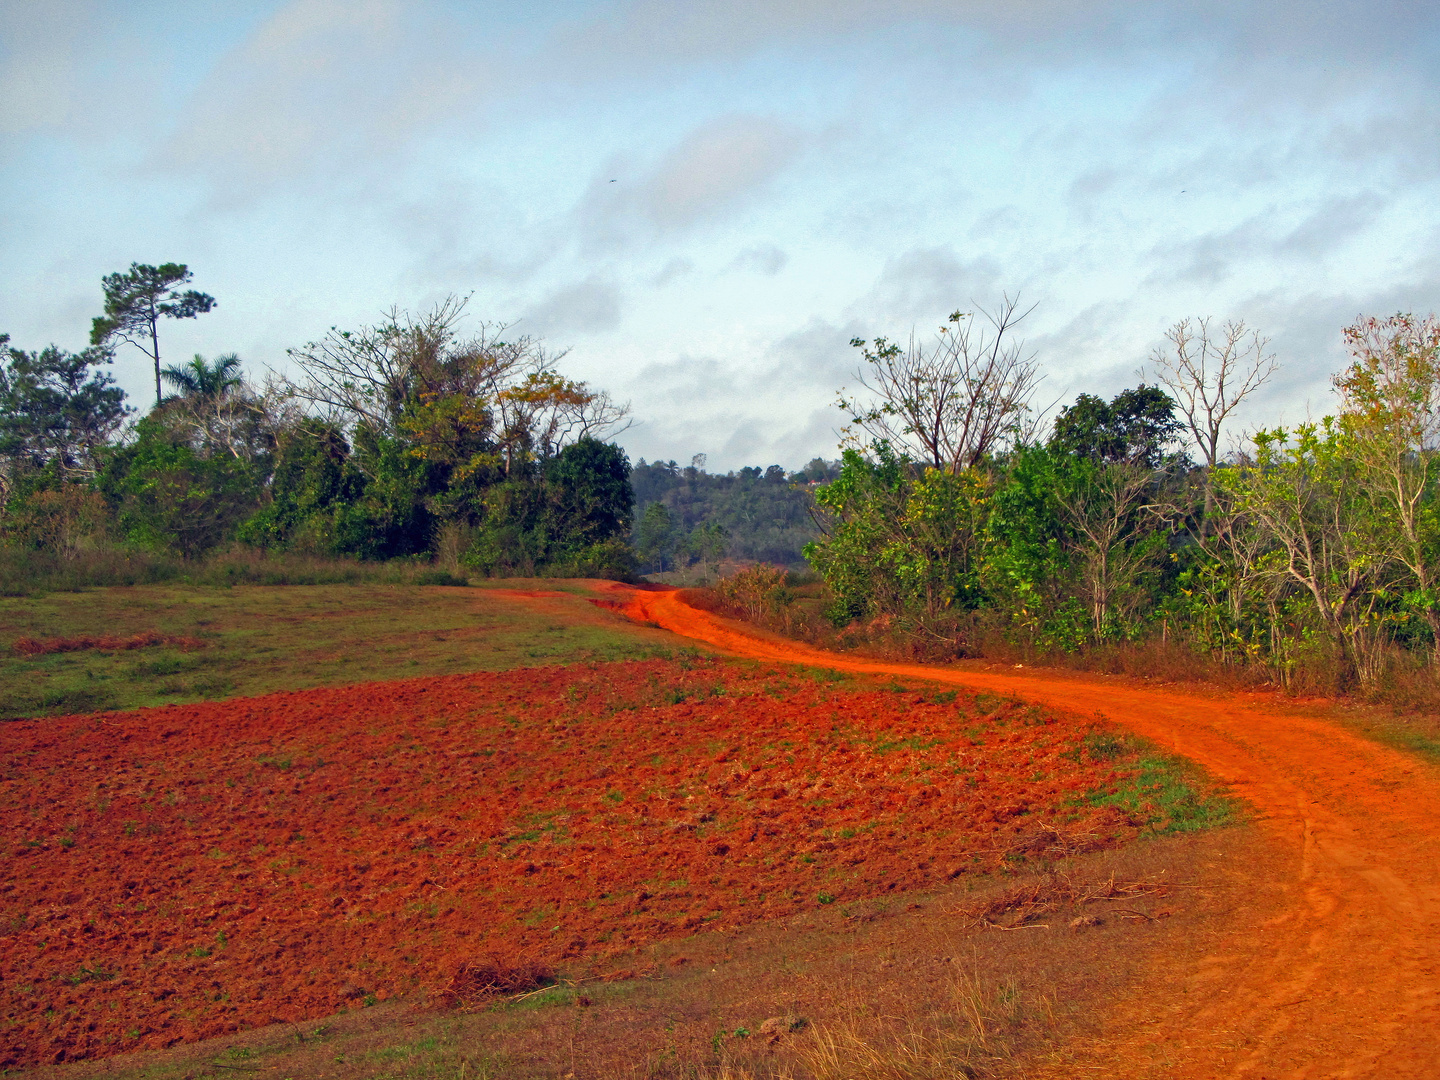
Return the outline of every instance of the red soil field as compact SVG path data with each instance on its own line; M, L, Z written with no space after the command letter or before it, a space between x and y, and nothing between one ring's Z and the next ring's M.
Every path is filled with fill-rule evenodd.
M1136 826L1113 809L1097 811L1076 798L1119 777L1081 748L1091 722L995 698L833 683L799 673L695 658L417 679L0 726L0 860L0 1067L55 1062L173 1044L279 1020L302 1020L397 995L441 995L466 963L601 965L647 941L915 887L1018 858L1100 847L1135 836Z

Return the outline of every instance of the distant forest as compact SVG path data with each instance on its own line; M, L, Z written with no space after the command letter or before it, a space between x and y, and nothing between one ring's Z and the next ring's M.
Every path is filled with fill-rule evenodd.
M804 547L820 535L813 516L813 489L838 477L841 463L815 458L802 469L788 473L778 465L742 468L722 475L706 472L704 455L698 455L683 469L674 461L648 463L642 458L630 472L635 495L636 515L631 541L646 572L662 572L725 559L743 562L767 562L791 568L804 568Z

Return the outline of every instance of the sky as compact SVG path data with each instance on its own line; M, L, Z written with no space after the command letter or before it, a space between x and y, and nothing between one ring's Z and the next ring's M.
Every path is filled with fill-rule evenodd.
M1035 307L1021 329L1043 372L1036 408L1136 385L1169 326L1184 318L1242 319L1270 339L1280 371L1237 415L1231 434L1326 412L1330 377L1346 361L1340 330L1360 314L1429 313L1440 303L1440 4L1394 2L787 0L443 2L439 0L228 0L223 4L0 0L0 328L21 348L82 348L102 304L100 277L135 263L184 262L219 304L211 314L162 326L162 360L237 352L251 375L287 370L287 351L327 332L373 324L392 306L421 312L452 294L469 295L469 325L500 323L566 353L560 368L632 404L634 425L618 437L633 459L706 459L712 471L838 456L837 391L855 387L855 337L928 338L952 311L994 307L1007 294ZM145 355L122 346L113 370L139 406L154 392Z

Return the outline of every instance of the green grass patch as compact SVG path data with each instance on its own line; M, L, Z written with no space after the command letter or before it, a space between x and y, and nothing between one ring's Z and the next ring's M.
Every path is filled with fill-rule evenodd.
M1128 734L1098 729L1085 736L1084 751L1097 760L1112 762L1124 779L1086 793L1074 802L1097 807L1114 806L1137 820L1148 834L1159 836L1198 831L1237 823L1241 815L1238 801L1219 792L1198 767L1184 758L1164 753L1145 740Z
M548 600L545 614L487 588L362 584L218 587L170 585L111 587L27 597L0 597L0 719L79 713L251 695L316 686L576 662L602 662L669 656L670 648L659 636L640 631L616 614L596 608L577 590ZM136 634L147 631L199 639L206 647L187 651L166 647L114 652L82 651L22 657L8 648L15 639Z

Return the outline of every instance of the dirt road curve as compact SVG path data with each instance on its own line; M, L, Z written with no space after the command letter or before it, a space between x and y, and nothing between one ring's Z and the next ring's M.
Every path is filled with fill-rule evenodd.
M1052 679L1020 673L995 674L854 659L767 637L685 605L674 591L647 591L612 585L612 595L631 616L742 657L930 680L1007 693L1038 703L1105 716L1202 765L1255 807L1260 823L1294 853L1288 907L1260 933L1238 934L1217 953L1173 971L1168 987L1122 1004L1096 1050L1106 1076L1203 1078L1440 1077L1440 769L1350 734L1326 720L1267 711L1261 699L1224 701L1091 679ZM1084 1067L1068 1075L1101 1075Z

